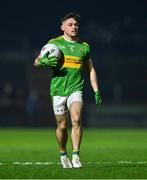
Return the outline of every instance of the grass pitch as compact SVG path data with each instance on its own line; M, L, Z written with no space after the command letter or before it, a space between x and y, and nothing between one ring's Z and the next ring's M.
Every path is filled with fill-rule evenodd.
M82 164L83 162L83 168L79 169L62 169L59 159L59 154L55 136L55 129L0 129L0 179L69 179L143 179L147 178L147 129L85 129L81 146L81 153L80 153ZM68 152L70 158L72 152L70 139L68 142Z

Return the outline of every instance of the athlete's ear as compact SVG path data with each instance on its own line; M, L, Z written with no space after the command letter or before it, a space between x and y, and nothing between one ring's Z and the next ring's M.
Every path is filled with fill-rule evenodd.
M61 30L64 31L64 27L62 23L61 28Z

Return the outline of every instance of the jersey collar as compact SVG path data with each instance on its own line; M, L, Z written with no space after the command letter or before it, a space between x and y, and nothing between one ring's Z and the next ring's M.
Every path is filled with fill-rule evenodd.
M63 35L64 40L68 41L69 42L74 43L78 41L75 41L69 40Z

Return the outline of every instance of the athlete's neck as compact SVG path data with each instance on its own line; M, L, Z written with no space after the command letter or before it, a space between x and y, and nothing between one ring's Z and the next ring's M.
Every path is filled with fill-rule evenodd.
M65 40L72 42L78 41L76 40L79 38L75 37L70 37L65 34L63 36Z

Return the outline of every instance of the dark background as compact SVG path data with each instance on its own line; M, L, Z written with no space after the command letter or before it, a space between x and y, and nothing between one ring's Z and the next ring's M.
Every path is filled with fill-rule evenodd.
M37 69L33 67L34 60L41 48L48 40L61 34L60 27L60 18L69 12L75 12L81 15L79 35L81 39L87 42L91 45L91 54L98 76L101 91L103 98L103 108L99 112L95 105L94 95L87 76L85 76L86 80L84 96L85 104L83 116L85 126L147 126L147 120L147 53L147 1L143 0L125 0L121 1L111 0L97 1L92 0L87 2L83 1L68 1L64 0L60 1L26 1L12 0L8 1L2 1L0 7L0 126L54 126L55 124L51 104L51 100L49 96L49 84L52 71L48 68Z

